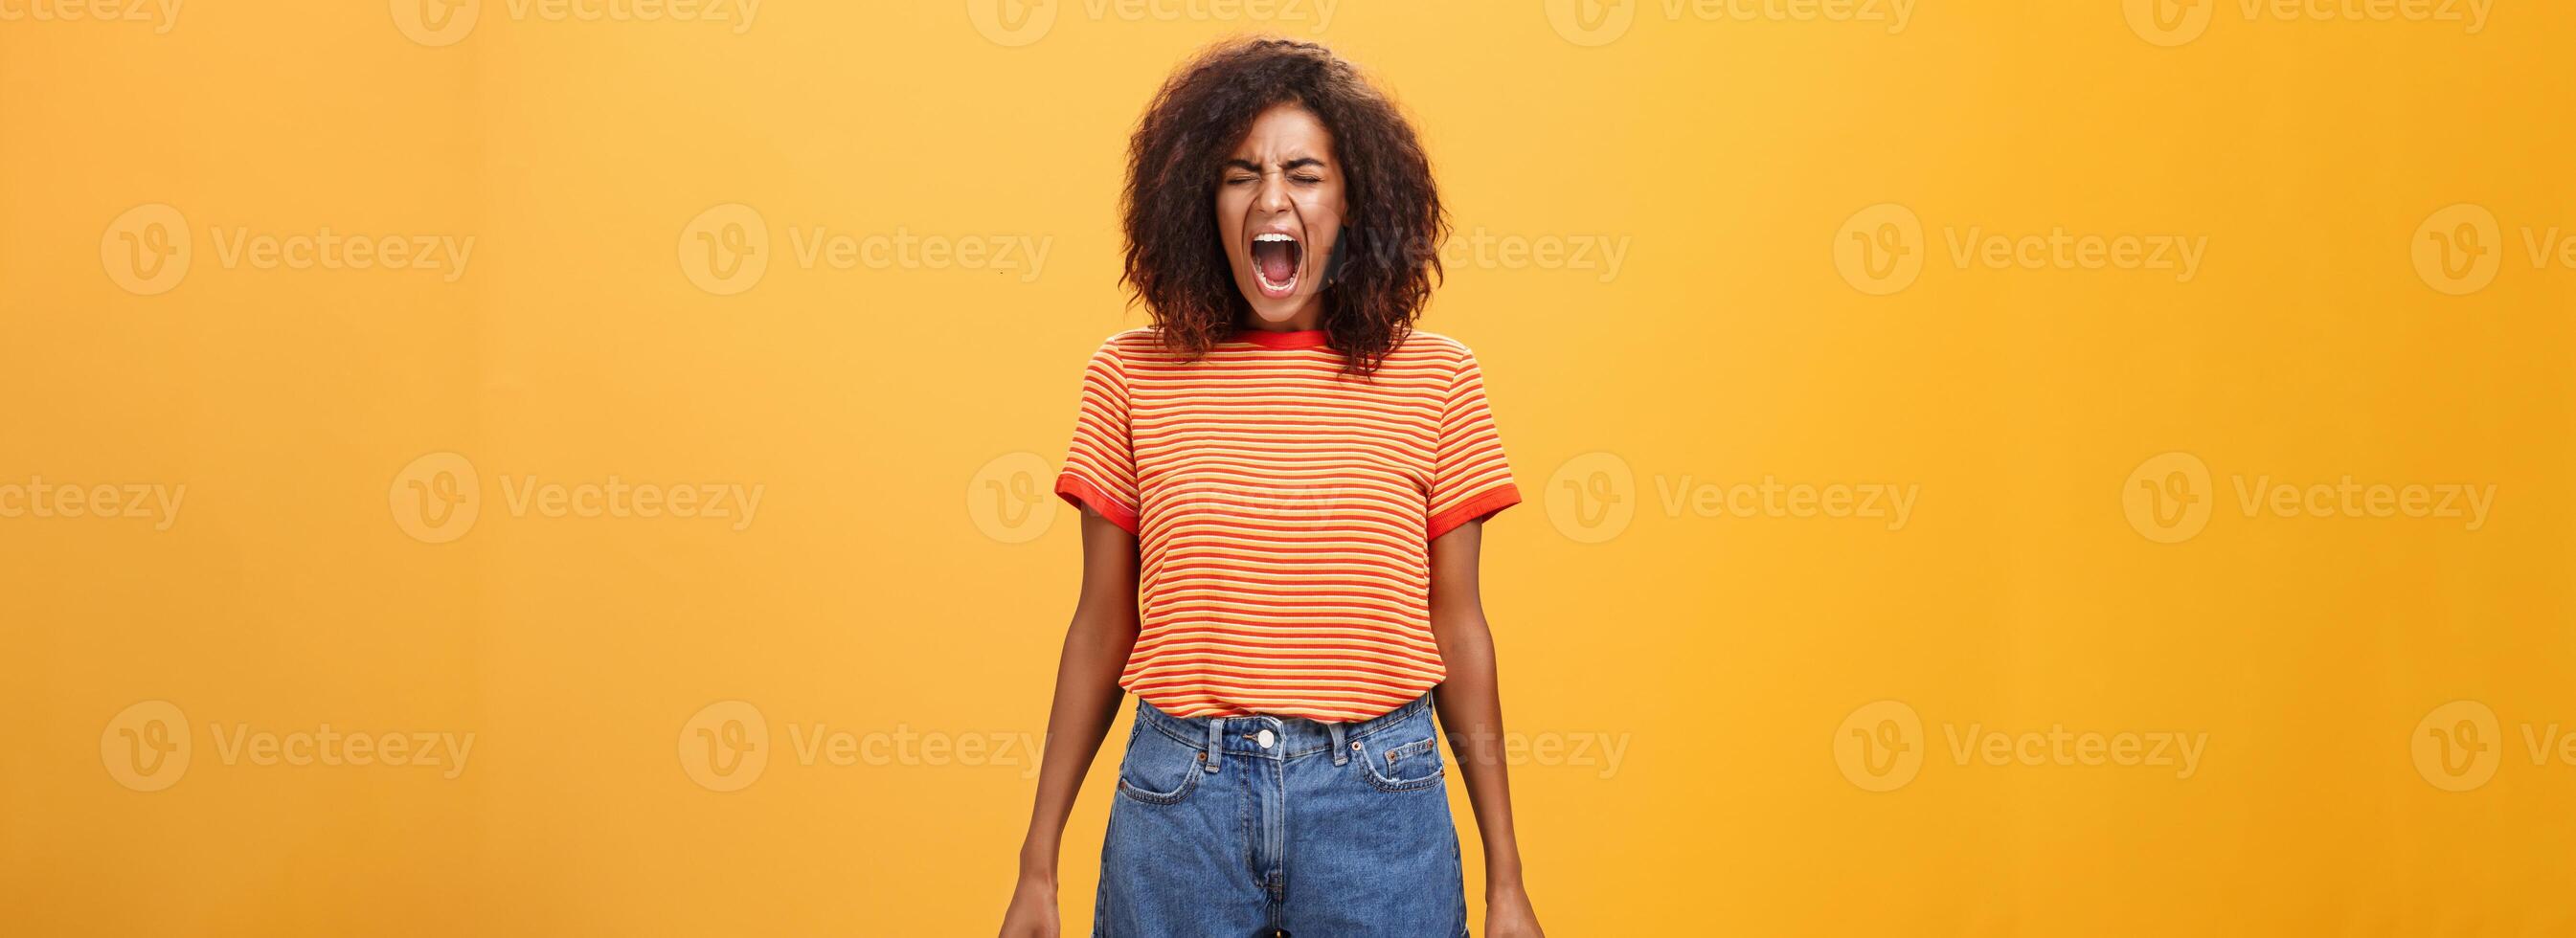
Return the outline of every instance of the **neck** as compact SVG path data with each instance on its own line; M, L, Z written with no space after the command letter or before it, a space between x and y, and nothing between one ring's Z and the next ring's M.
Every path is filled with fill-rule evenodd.
M1323 316L1323 304L1321 295L1314 297L1285 319L1272 321L1248 312L1239 319L1238 324L1241 329L1248 331L1283 332L1306 332L1320 329Z

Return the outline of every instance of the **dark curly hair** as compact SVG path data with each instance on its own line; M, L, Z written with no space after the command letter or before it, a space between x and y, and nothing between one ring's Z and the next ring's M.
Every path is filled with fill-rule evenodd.
M1276 104L1295 103L1312 112L1331 133L1349 207L1340 243L1341 266L1324 290L1322 326L1329 343L1357 374L1369 374L1408 336L1442 270L1437 250L1449 227L1421 141L1394 103L1348 63L1320 44L1255 36L1212 45L1174 72L1158 91L1131 138L1123 211L1125 243L1123 283L1147 308L1165 346L1193 360L1233 333L1249 309L1233 278L1212 211L1222 166L1259 114Z

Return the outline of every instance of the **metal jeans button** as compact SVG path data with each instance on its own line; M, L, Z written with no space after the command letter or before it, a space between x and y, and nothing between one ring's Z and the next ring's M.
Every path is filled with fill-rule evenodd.
M1259 731L1256 737L1256 741L1261 748L1266 750L1272 748L1276 740L1274 733L1266 728Z

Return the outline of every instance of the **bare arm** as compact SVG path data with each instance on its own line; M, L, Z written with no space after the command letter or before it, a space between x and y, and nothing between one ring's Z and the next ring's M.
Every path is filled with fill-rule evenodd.
M1431 544L1431 614L1433 630L1448 677L1434 690L1437 715L1463 776L1486 860L1487 936L1541 935L1525 886L1513 820L1503 745L1503 728L1492 637L1481 607L1479 580L1481 522L1470 522L1445 533Z
M1124 696L1116 681L1136 640L1139 626L1137 602L1138 550L1136 537L1086 507L1082 514L1083 570L1079 599L1065 637L1048 724L1047 738L1029 827L1020 853L1018 881L1001 932L1005 936L1055 936L1060 932L1056 896L1061 835L1077 793Z

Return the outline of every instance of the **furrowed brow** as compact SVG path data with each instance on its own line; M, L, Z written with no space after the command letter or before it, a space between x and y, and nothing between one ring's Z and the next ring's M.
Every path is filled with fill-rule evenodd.
M1326 162L1320 158L1310 157L1302 157L1287 161L1280 166L1280 170L1284 172L1310 167L1321 169L1328 169ZM1263 172L1262 167L1253 161L1237 158L1226 160L1225 167L1231 169L1239 169L1258 174Z

